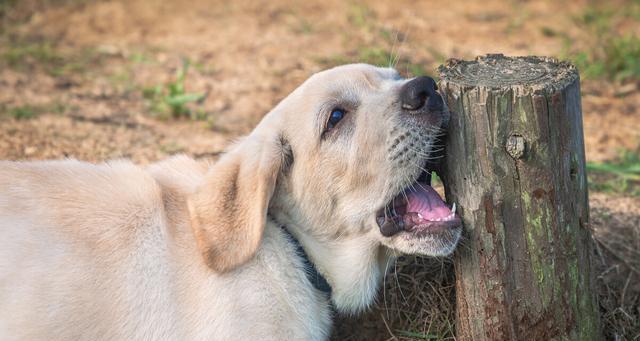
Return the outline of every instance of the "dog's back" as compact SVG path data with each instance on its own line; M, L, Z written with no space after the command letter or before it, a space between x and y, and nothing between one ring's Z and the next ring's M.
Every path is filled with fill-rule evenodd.
M153 280L169 274L158 259L166 258L165 227L161 191L156 181L144 170L124 161L95 165L71 160L38 162L0 162L0 339L120 339L135 336L141 339L171 338L170 314L165 303L170 289L162 287L166 280ZM157 305L159 321L148 320L144 325L118 325L132 312L152 309ZM147 297L137 297L134 292L144 292ZM105 295L106 291L120 294L115 296Z
M208 167L184 156L177 156L143 169L124 161L95 165L71 160L38 162L0 162L0 340L247 340L324 339L331 325L326 298L315 293L305 277L301 260L291 256L296 253L278 225L268 224L260 248L255 257L241 268L226 274L219 274L208 268L197 248L188 214L186 197L200 185Z

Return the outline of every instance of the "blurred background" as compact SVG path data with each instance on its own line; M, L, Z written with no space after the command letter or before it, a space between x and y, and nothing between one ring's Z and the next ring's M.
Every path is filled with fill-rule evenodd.
M603 328L609 340L640 340L640 1L368 1L325 1L285 2L178 0L0 0L0 158L17 160L71 157L94 162L123 157L145 164L179 152L214 160L229 141L249 132L272 107L314 72L339 64L361 62L386 66L392 64L406 76L427 74L436 77L435 68L449 58L469 59L485 53L552 56L573 61L581 72L585 137L590 184L591 228L594 234L594 255ZM333 340L453 340L455 327L452 264L446 259L432 260L412 257L397 261L373 310L360 317L339 317Z

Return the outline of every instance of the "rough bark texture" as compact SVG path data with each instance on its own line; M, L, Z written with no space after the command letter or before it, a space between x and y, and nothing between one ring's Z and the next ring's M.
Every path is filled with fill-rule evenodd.
M452 113L447 140L447 155L443 171L447 200L457 203L465 228L465 237L456 256L457 332L459 340L599 340L598 311L593 288L594 282L590 267L590 237L588 229L588 204L579 80L578 72L572 65L547 58L529 57L508 58L501 55L488 55L472 61L451 60L440 68L440 87Z

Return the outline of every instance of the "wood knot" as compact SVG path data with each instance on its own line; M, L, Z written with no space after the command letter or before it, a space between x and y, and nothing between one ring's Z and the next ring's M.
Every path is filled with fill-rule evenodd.
M515 159L521 159L525 156L526 148L526 142L523 136L517 134L513 134L508 137L506 144L506 150L511 157Z

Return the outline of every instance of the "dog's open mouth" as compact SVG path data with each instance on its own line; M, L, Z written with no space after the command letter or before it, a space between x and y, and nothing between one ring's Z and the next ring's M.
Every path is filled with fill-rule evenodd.
M446 204L439 194L431 187L431 172L423 172L416 182L400 193L384 207L377 212L376 220L380 228L381 233L386 237L390 237L403 231L419 235L441 232L461 226L461 219L455 214L456 209L454 204L450 207Z

